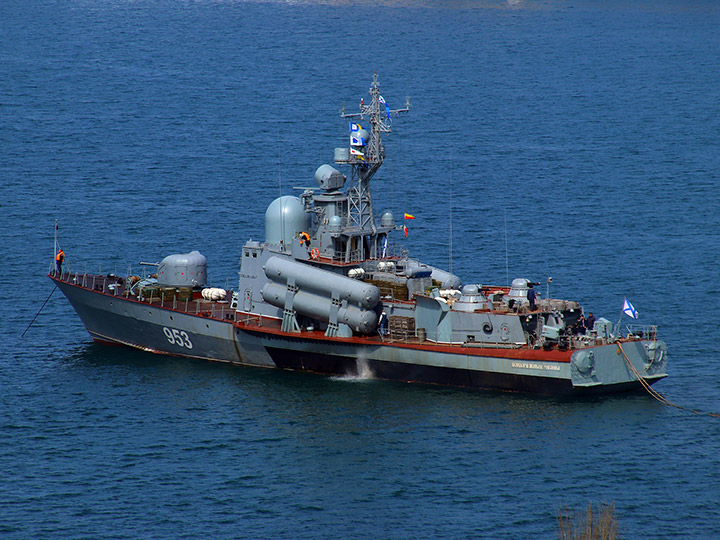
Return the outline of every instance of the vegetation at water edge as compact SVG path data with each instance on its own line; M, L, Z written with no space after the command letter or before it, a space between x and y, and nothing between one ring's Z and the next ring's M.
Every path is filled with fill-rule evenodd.
M558 513L558 540L615 540L619 538L619 523L614 510L614 503L608 504L598 504L597 512L593 509L593 504L589 503L585 512L564 507Z

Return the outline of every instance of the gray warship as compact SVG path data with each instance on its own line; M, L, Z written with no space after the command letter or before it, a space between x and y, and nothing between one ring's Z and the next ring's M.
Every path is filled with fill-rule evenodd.
M367 105L362 99L357 114L340 113L349 126L348 145L334 150L334 164L347 170L347 176L327 163L315 170L316 187L303 189L299 197L283 195L270 203L265 214L265 240L246 242L241 251L237 290L208 286L206 259L199 251L169 255L157 263L141 263L144 271L137 275L91 274L53 263L48 276L66 296L94 341L122 345L165 355L328 374L554 395L625 391L647 386L666 376L667 349L655 326L615 325L602 317L585 327L583 309L577 302L536 295L531 280L519 277L504 287L465 283L451 273L392 250L391 235L404 231L390 211L376 217L373 211L370 182L386 159L382 136L391 131L392 119L410 108L390 109L381 95L376 73Z

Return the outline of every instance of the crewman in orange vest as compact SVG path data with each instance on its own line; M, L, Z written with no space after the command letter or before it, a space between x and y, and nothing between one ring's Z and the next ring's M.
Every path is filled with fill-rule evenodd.
M311 245L311 239L310 235L306 232L304 232L304 231L300 233L300 243L309 246Z
M62 265L64 261L65 255L63 250L61 249L60 248L56 256L57 275L60 276L62 275Z

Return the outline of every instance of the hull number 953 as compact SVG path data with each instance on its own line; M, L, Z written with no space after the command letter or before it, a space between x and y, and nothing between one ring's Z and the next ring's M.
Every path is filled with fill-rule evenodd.
M193 345L189 338L187 332L176 329L171 329L163 326L163 331L169 343L176 345L183 348L192 349Z

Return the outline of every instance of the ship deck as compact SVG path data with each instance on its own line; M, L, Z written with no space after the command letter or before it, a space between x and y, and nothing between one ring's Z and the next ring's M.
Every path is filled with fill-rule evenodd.
M177 294L167 297L163 294L140 298L131 293L124 278L111 274L104 275L98 274L63 272L61 276L51 274L47 276L55 281L59 281L104 295L122 298L127 301L147 304L166 309L188 314L225 321L236 321L236 310L231 308L229 300L210 301L205 299L195 292L191 298L179 298Z
M471 356L487 356L502 351L502 355L507 357L531 360L541 359L545 361L569 362L571 354L576 350L606 343L589 343L572 340L568 348L549 350L530 348L525 344L486 342L440 343L421 338L417 334L415 330L400 330L392 329L384 335L377 332L370 334L357 334L350 337L329 337L321 330L304 328L301 332L284 332L281 328L281 319L239 311L231 307L229 299L215 301L202 298L199 292L194 292L192 297L180 299L176 293L167 298L164 294L140 298L131 293L124 278L111 274L96 274L64 272L59 276L53 273L47 276L56 282L61 282L106 296L119 297L126 301L151 305L163 309L230 323L245 331L263 334L268 334L289 339L303 339L313 341L348 343L369 346L383 346L404 347L455 353L461 352ZM619 340L623 342L635 340L632 338Z

